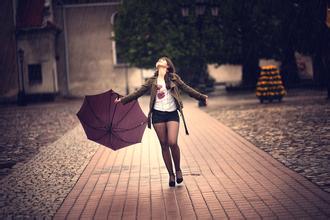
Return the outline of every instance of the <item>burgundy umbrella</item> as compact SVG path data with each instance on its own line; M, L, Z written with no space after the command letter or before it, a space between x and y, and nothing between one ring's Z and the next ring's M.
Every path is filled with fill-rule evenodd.
M80 109L76 115L79 119L83 127L88 139L92 140L114 150L116 150L133 144L140 143L147 124L147 118L143 112L137 100L134 100L124 105L120 102L114 103L115 98L122 96L115 92L112 89L101 94L91 95L86 95Z

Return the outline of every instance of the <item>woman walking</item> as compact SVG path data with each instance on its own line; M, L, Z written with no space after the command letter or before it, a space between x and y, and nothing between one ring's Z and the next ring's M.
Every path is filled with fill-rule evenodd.
M151 128L151 120L159 140L162 150L163 159L169 174L169 186L175 186L175 179L177 183L181 183L183 180L182 172L180 166L180 149L178 145L179 118L178 111L180 112L184 125L186 134L189 135L182 109L183 105L180 95L179 89L185 92L195 99L207 102L208 96L201 93L192 88L182 81L179 75L175 73L175 68L171 60L166 57L161 57L156 64L156 70L153 76L147 79L147 80L137 91L122 97L116 99L115 102L121 102L125 104L140 97L150 89L150 101L148 117L148 128ZM174 174L172 164L172 156L174 162L176 174Z

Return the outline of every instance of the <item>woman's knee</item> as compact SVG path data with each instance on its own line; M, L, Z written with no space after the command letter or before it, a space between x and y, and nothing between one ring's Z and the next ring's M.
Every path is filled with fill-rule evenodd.
M168 150L169 148L169 146L167 142L165 141L160 141L160 143L162 150Z
M177 142L173 141L169 141L168 144L168 146L172 149L178 147L178 146Z

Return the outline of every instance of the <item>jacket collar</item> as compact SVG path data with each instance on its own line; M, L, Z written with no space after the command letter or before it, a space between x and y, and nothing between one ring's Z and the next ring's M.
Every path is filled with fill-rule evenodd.
M153 78L152 82L152 86L156 87L157 85L157 76L153 76L150 78ZM172 81L174 80L170 80L170 89L171 89L177 85Z

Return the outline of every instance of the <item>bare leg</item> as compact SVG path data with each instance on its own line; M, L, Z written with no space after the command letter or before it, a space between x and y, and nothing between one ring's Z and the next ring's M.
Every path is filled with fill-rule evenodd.
M173 159L174 161L177 178L181 179L182 178L182 174L180 166L180 149L177 142L178 138L179 124L179 122L175 121L168 121L167 123L166 121L167 130L167 134L168 134L167 138L168 144L171 150Z
M167 139L166 123L165 122L163 123L157 123L153 124L155 130L159 140L162 149L162 153L163 159L169 174L173 174L173 169L171 155L168 144Z

